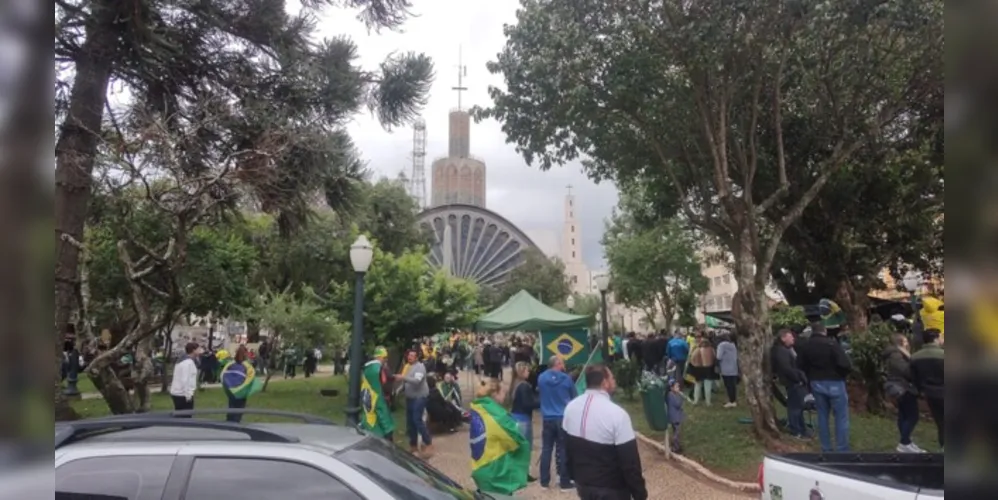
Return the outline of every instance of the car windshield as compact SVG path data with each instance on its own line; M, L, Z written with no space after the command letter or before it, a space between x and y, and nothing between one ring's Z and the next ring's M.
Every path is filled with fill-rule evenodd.
M489 500L492 498L485 494L469 490L452 480L424 462L414 457L398 447L378 439L370 438L338 453L337 458L359 470L392 494L393 498L408 500Z

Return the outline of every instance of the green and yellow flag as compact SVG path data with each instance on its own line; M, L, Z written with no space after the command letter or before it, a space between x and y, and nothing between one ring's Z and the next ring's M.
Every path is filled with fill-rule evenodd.
M372 360L365 364L361 385L361 403L363 414L360 419L362 428L380 437L384 437L389 433L393 432L395 428L393 417L383 396L381 381L381 363L377 360Z
M546 363L549 356L559 356L564 362L567 367L582 365L589 356L591 351L589 347L588 334L585 329L567 330L541 331L540 339L544 349L541 362Z
M516 422L499 404L489 397L482 397L472 401L470 408L470 440L472 478L479 489L485 492L511 495L527 485L527 475L530 464L530 448L524 436L519 432Z
M220 373L220 378L224 391L237 399L245 399L261 390L264 382L255 376L255 370L250 362L246 361L237 364L234 360L228 359L225 363Z

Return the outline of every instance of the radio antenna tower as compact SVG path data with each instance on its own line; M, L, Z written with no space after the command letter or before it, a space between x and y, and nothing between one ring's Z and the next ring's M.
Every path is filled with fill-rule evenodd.
M458 100L458 111L463 110L462 105L462 92L469 89L463 85L463 78L467 76L467 68L463 63L463 51L461 46L459 46L459 59L457 68L458 70L458 75L457 86L451 89L457 92Z
M420 210L425 208L427 195L426 191L425 168L426 146L426 124L424 119L418 118L414 124L412 158L412 165L410 179L410 195L415 199Z

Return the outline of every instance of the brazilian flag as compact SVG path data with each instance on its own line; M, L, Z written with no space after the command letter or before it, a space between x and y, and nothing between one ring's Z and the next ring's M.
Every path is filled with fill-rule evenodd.
M224 391L228 394L237 399L245 399L261 390L263 385L263 381L258 379L255 374L255 370L250 362L246 361L238 363L233 360L229 360L222 369L220 374L220 378Z
M472 478L479 489L485 492L511 495L527 485L527 475L530 463L530 449L529 444L519 431L515 420L497 403L491 397L482 397L473 401L470 406L469 440L471 453Z
M395 430L394 420L384 398L381 382L381 363L377 360L372 360L365 364L361 385L361 399L363 414L361 421L362 428L380 437L384 437Z
M557 331L542 331L540 335L543 348L542 362L546 362L550 356L557 356L561 358L567 367L583 365L589 357L591 351L588 340L588 332L584 329Z

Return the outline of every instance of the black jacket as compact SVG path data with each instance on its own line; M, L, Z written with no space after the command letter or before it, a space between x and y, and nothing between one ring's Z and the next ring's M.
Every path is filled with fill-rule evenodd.
M903 392L914 392L913 389L909 356L900 350L897 346L891 345L886 348L881 355L884 362L885 370L885 379L888 384L895 385Z
M772 347L770 361L773 375L777 377L784 386L789 386L806 383L806 378L803 371L798 368L796 364L794 351L790 348L785 346L779 341Z
M820 381L844 381L851 371L851 363L844 350L836 340L824 335L812 335L809 340L797 348L797 364L799 369L803 371L809 382Z
M936 344L929 344L924 346L912 355L910 364L913 383L921 394L928 399L944 399L944 351L942 347Z

